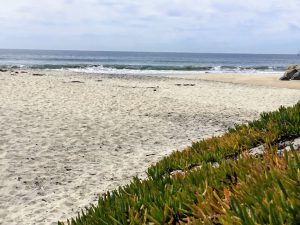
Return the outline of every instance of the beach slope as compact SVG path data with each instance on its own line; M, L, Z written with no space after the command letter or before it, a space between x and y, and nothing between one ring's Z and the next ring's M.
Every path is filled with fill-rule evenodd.
M175 150L180 150L197 140L215 135L220 135L236 123L243 123L256 118L261 112L276 110L280 105L288 106L297 103L300 98L300 85L283 82L279 85L253 82L254 77L245 75L246 81L235 82L233 78L220 75L218 80L207 75L193 77L183 76L179 77L169 76L163 77L87 74L58 71L16 70L17 71L0 72L0 224L56 224L57 220L64 220L77 214L81 208L97 201L98 196L121 185L129 183L133 176L145 177L145 170L153 163ZM265 79L269 79L267 74Z

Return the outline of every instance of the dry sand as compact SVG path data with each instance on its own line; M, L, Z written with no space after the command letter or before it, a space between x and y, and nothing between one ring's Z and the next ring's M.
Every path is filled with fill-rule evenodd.
M190 79L199 79L209 81L214 81L230 83L237 84L242 84L259 86L272 87L283 88L296 89L300 89L300 82L299 80L287 81L280 81L278 78L282 76L283 74L276 73L276 74L269 73L263 74L229 74L231 73L223 74L219 74L207 73L209 74L191 75L170 75L166 77L168 77Z
M129 182L133 176L145 177L146 168L174 150L190 145L192 141L214 135L220 135L236 123L243 123L258 117L259 113L276 109L281 105L292 105L300 100L300 82L294 81L291 90L291 81L278 84L263 82L264 87L259 86L261 81L257 81L253 75L245 75L241 78L228 79L219 75L213 78L209 75L170 77L146 77L75 74L70 72L30 71L23 73L12 72L0 73L0 224L20 225L35 224L56 224L56 220L64 220L76 214L80 208L96 201L98 195ZM268 75L263 79L272 79L276 83L274 76ZM46 74L44 76L32 75L34 73ZM238 83L235 79L241 79Z

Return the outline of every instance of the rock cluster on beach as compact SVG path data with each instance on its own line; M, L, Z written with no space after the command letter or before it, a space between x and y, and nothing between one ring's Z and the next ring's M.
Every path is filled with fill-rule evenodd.
M278 143L277 144L277 149L278 147L277 154L279 155L283 155L284 151L290 151L292 148L297 151L300 151L300 137L297 138L292 140L281 141ZM266 153L266 149L264 145L258 145L260 146L250 149L248 153L249 153L250 156L261 156Z
M280 140L277 144L277 154L279 155L283 155L285 151L289 151L293 150L300 151L300 137L289 140L281 141ZM262 157L267 151L265 145L259 145L259 146L252 148L247 151L248 155L252 157ZM183 176L185 175L189 172L193 170L200 169L202 168L202 165L198 165L196 164L183 170L175 170L170 172L170 177L172 178L179 175ZM242 154L234 154L227 157L227 161L228 159L239 160L242 156ZM213 168L217 168L221 165L217 162L214 162L210 163Z
M285 73L280 79L281 80L300 80L300 65L289 65Z

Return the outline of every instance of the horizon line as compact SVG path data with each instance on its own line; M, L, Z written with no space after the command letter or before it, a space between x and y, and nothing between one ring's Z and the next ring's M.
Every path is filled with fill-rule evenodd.
M239 52L203 52L179 51L146 51L140 50L142 51L134 50L92 50L72 49L40 49L20 48L1 48L0 46L0 50L19 50L38 51L56 51L85 52L115 52L134 53L164 53L183 54L239 54L258 55L299 55L299 52L293 53L259 53Z

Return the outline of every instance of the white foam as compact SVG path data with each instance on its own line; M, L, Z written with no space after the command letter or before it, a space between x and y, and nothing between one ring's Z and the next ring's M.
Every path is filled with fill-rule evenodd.
M60 69L62 70L66 70L81 73L90 73L111 74L133 75L165 75L172 74L181 75L188 74L186 75L195 74L220 73L230 73L255 74L259 73L264 74L280 74L283 72L281 71L275 71L270 68L270 70L266 70L262 71L263 70L249 69L242 69L241 67L237 67L232 69L226 68L221 68L221 66L217 66L210 70L188 71L187 69L186 71L182 70L178 71L179 70L148 70L126 69L120 69L109 67L103 67L102 65L95 67L76 68Z

